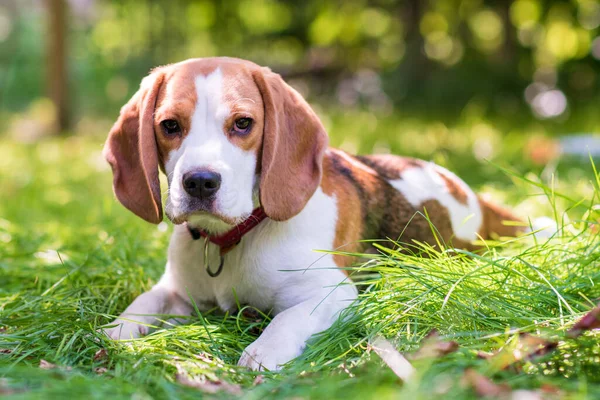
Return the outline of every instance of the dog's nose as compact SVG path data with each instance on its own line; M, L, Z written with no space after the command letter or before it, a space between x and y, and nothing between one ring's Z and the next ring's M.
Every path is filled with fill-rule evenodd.
M221 181L221 177L218 173L206 170L202 171L197 171L184 174L183 179L183 186L186 192L191 196L198 198L207 198L212 196L217 192L220 187Z

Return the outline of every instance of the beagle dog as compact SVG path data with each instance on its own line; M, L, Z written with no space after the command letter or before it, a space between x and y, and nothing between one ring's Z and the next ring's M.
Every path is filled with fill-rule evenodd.
M480 198L461 180L449 171L430 162L391 155L354 156L328 146L328 135L316 114L300 95L271 70L248 61L231 58L203 58L156 68L142 82L139 90L123 108L106 141L104 154L113 169L115 197L127 208L146 221L156 224L163 220L159 169L167 176L168 188L165 213L174 224L164 275L151 290L139 296L105 332L113 339L131 339L149 333L149 327L161 325L161 315L191 315L196 306L202 311L217 306L223 310L235 310L238 304L248 304L275 315L261 335L245 349L238 364L257 370L274 370L301 354L309 337L330 327L357 297L357 290L347 273L355 259L337 254L317 253L313 250L340 250L356 254L373 250L365 239L390 239L409 244L416 240L434 245L439 241L456 247L473 248L475 239L516 235L524 228L503 224L503 220L520 221L515 215Z

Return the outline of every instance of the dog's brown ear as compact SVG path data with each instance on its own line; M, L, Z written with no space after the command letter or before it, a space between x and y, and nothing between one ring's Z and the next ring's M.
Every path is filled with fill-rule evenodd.
M283 81L279 75L272 72L266 67L253 72L254 80L261 93L264 105L264 129L262 149L260 187L260 200L266 214L272 219L279 221L290 219L301 211L319 186L322 173L322 159L328 143L328 137L322 124L317 116L301 95Z
M154 113L158 94L165 75L161 71L157 71L143 79L139 90L121 110L120 116L112 128L105 144L103 154L113 169L113 188L116 196L123 205L138 216L149 222L156 224L162 221L162 212L161 195L158 171L158 154L154 128Z

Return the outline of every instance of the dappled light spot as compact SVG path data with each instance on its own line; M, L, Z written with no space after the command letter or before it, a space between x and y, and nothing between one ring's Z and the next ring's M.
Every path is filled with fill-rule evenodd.
M244 0L239 2L238 9L238 14L241 20L249 31L256 33L267 33L280 31L288 27L292 19L292 15L288 7L285 3L278 2L271 0Z
M541 15L541 6L539 2L535 0L516 0L510 6L510 18L512 22L519 29L530 28L536 24L539 20Z
M6 232L1 232L0 230L0 242L7 243L8 243L12 240L12 236L10 233Z
M427 36L425 46L425 52L429 58L440 61L444 60L449 59L452 54L454 44L451 38L444 32L440 32L438 31Z
M445 16L441 13L433 11L430 11L425 13L421 19L419 27L422 34L426 37L434 33L439 32L444 33L448 32L449 25L447 20Z
M157 225L157 229L158 231L163 233L167 231L168 229L168 225L164 220Z
M561 21L550 23L550 24L546 32L546 45L550 54L559 60L568 59L574 57L578 51L579 42L577 32L569 23Z
M498 147L501 140L501 134L491 125L483 122L479 122L472 127L471 129L474 139L472 147L475 158L481 161L493 159L499 151Z
M490 9L485 9L478 12L469 19L469 26L476 39L476 44L483 52L493 52L500 46L501 46L504 40L504 26L502 20L496 12Z
M391 23L391 19L389 15L382 10L375 8L368 8L361 12L361 17L363 29L365 33L369 36L374 37L381 37L387 32L390 27Z
M579 8L577 17L579 22L585 29L592 30L598 28L600 25L600 4L596 1L582 1Z
M495 153L493 142L488 138L479 138L474 141L473 147L473 153L476 158L481 161L492 159Z
M45 264L61 264L68 259L68 255L60 253L56 250L49 249L44 251L39 251L34 254L34 257L40 260Z
M401 62L406 52L406 45L403 39L397 35L390 35L381 39L378 49L377 54L381 57L383 65L388 68L394 67Z
M561 115L567 110L567 99L562 91L556 89L554 90L545 91L536 95L532 100L531 105L535 113L541 118L553 118Z
M518 29L517 33L517 37L519 41L519 43L525 47L533 47L538 42L540 37L542 36L543 28L537 25L534 25Z

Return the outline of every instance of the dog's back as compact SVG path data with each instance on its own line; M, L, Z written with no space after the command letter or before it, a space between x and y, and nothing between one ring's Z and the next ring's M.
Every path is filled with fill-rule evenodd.
M487 239L498 236L514 236L524 229L517 224L505 224L505 221L519 222L519 218L509 211L477 196L462 180L448 170L430 162L412 158L388 155L353 156L337 149L331 149L325 154L323 185L325 191L336 192L340 214L338 223L354 230L354 234L343 234L344 228L338 229L344 239L337 243L346 251L364 251L368 244L357 242L363 238L392 239L407 244L417 241L435 245L439 243L469 249L475 248L472 242L478 239Z

